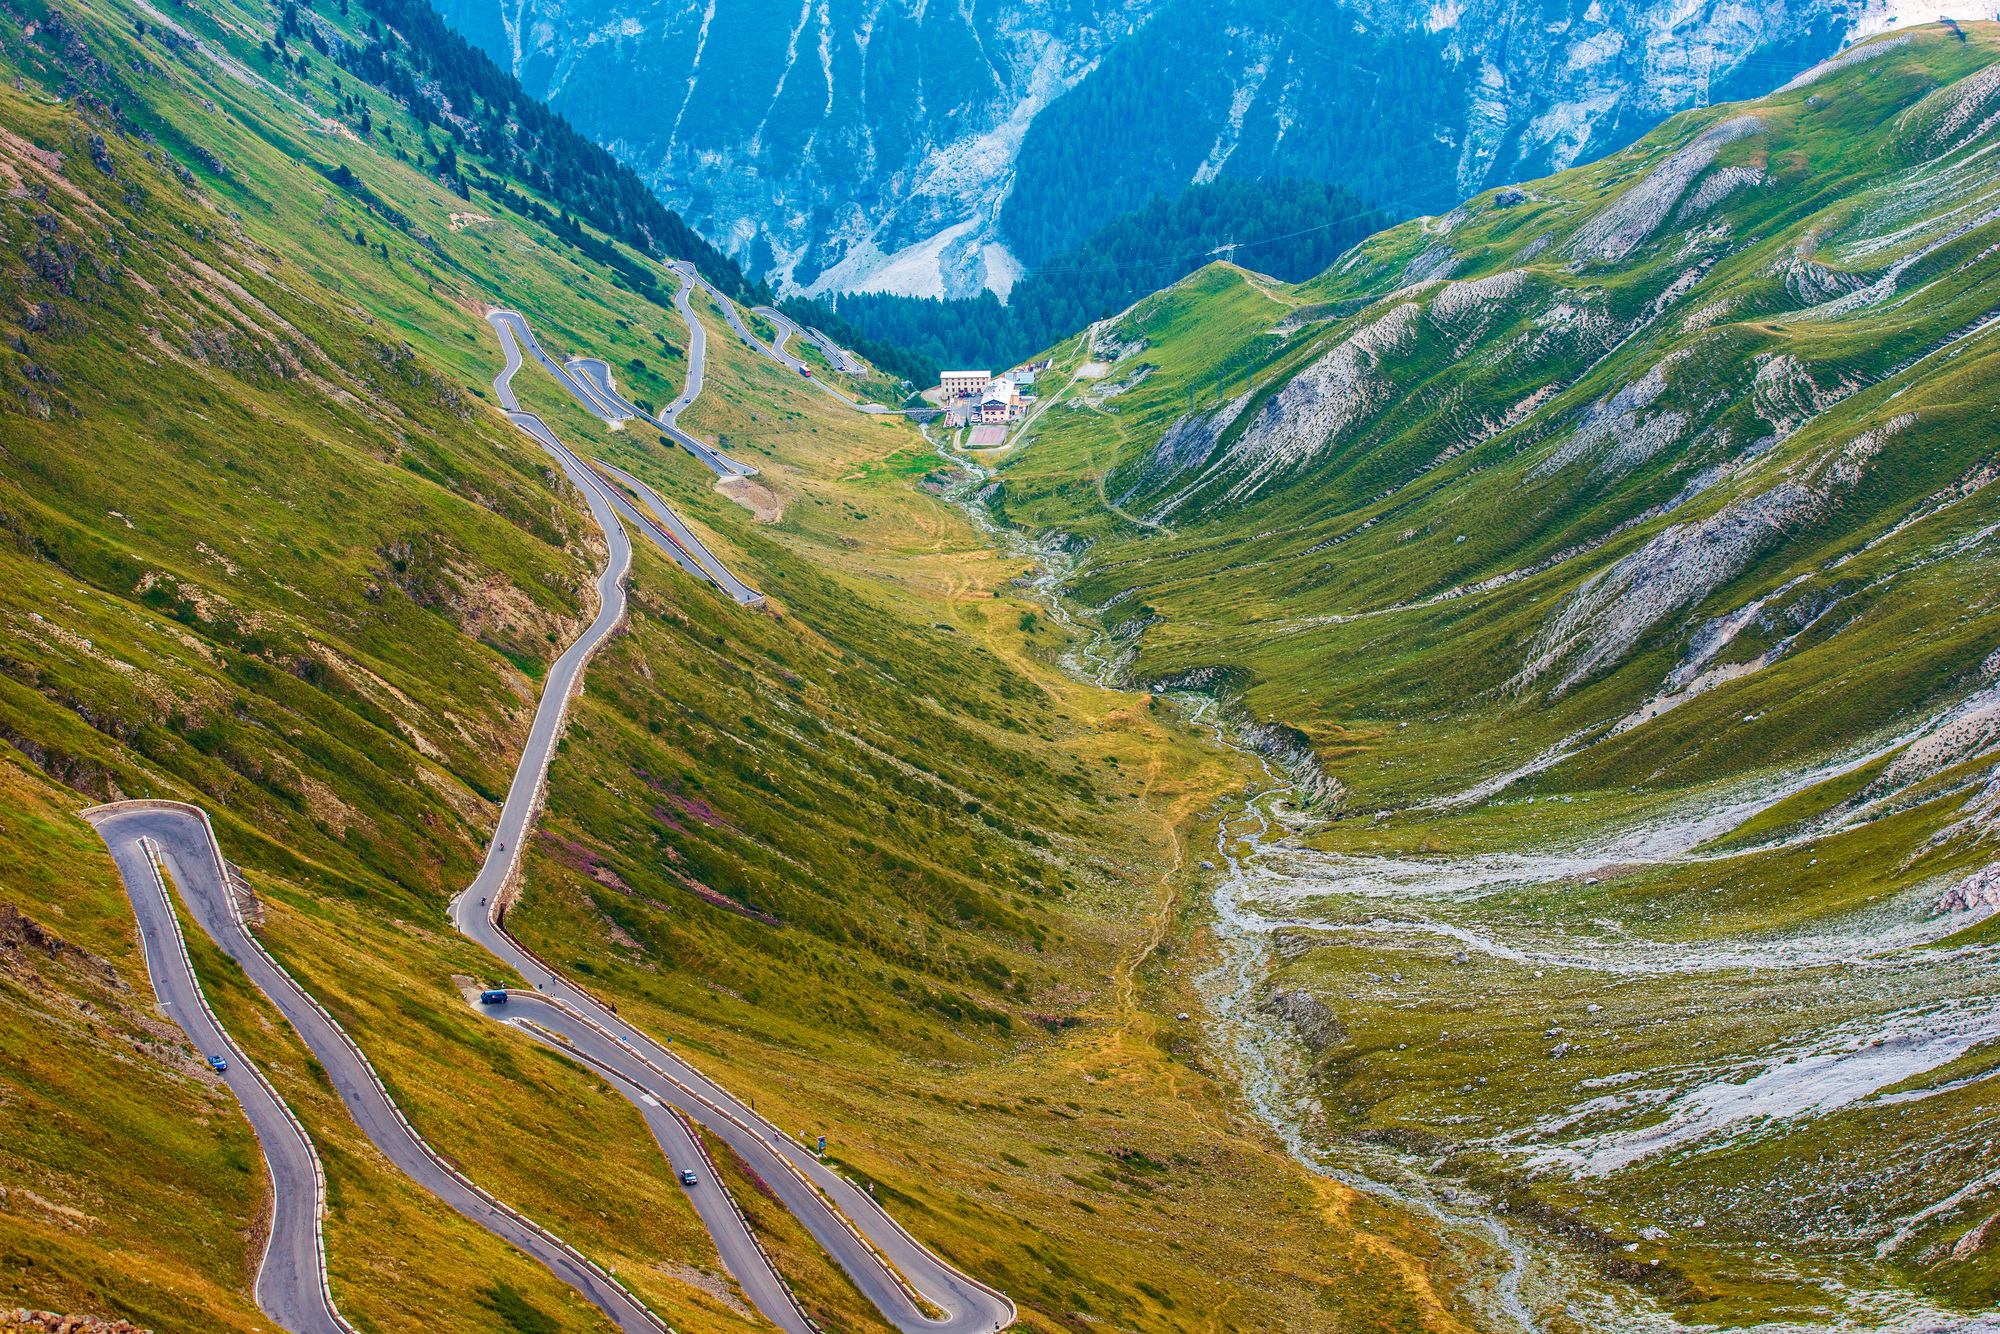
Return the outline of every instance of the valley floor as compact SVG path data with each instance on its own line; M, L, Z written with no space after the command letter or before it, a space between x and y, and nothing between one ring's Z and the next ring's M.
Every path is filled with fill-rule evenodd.
M163 1334L268 1329L253 1288L272 1218L256 1140L224 1083L156 1003L117 869L75 811L148 794L201 805L261 909L254 937L359 1048L439 1162L559 1236L683 1334L765 1328L636 1104L599 1068L468 1010L468 990L543 985L451 929L446 906L490 864L514 865L506 927L537 960L738 1096L958 1269L1007 1294L1034 1333L1940 1326L2000 1291L1989 832L2000 813L1992 590L1992 209L1959 217L1990 176L1991 25L1902 34L1741 115L1704 108L1609 161L1381 235L1315 283L1290 288L1219 264L1059 348L1034 417L986 463L858 401L898 401L888 377L836 368L810 339L767 356L739 274L669 265L651 198L400 0L282 10L88 2L31 18L0 10L0 238L24 297L0 318L0 1304L121 1316ZM357 1128L331 1071L238 964L187 922L188 960L218 1018L317 1147L331 1294L358 1332L609 1331L579 1291L414 1183ZM707 1161L805 1314L826 1330L890 1327L752 1160L706 1136ZM564 472L495 405L501 306L588 384L517 377L518 409L607 472ZM586 514L604 476L662 525L634 543L622 620L600 582L625 546ZM558 734L535 718L599 613L613 613ZM538 820L501 823L521 755L550 756ZM588 208L556 190L582 171L604 184Z
M269 1329L254 1286L274 1220L258 1144L222 1077L157 1004L116 867L75 811L148 795L200 805L259 906L254 938L353 1041L440 1164L562 1239L683 1334L764 1328L636 1107L599 1070L467 1010L466 988L532 984L450 929L444 911L502 841L523 863L508 927L540 957L800 1138L949 1262L1011 1296L1026 1330L1310 1330L1334 1321L1457 1329L1456 1281L1422 1222L1303 1172L1187 1044L1193 1024L1147 1002L1142 977L1198 880L1184 849L1190 823L1254 773L1163 707L1071 679L1058 664L1070 636L1016 580L1027 570L922 484L950 464L901 418L861 413L745 343L718 287L675 298L682 274L546 206L519 160L461 145L454 177L407 69L421 60L388 7L305 13L280 60L270 16L253 6L157 13L88 3L46 20L0 15L14 87L0 87L0 174L19 184L0 221L30 297L0 347L0 626L0 1026L0 1305L120 1317L163 1334ZM183 917L190 964L220 1024L298 1118L324 1169L326 1269L334 1304L357 1331L608 1331L607 1318L544 1266L424 1190L357 1127L331 1068L235 960ZM589 411L540 373L511 386L555 436L638 480L763 601L726 597L651 542L634 542L628 609L581 678L532 832L497 824L540 698L599 609L611 545L585 515L586 492L513 427L487 388L502 356L487 311L522 309L554 362L594 356L618 393L758 473L723 481L680 445ZM888 1327L756 1169L717 1141L705 1147L777 1271L823 1329ZM891 387L793 346L818 377L861 399Z

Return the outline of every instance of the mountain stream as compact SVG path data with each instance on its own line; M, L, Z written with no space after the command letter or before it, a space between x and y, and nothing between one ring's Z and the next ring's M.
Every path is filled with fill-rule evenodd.
M1699 849L1785 798L1872 761L1917 733L1891 737L1837 761L1688 801L1665 817L1552 850L1456 856L1359 856L1316 851L1302 841L1321 823L1290 805L1294 778L1244 744L1241 731L1212 697L1173 694L1185 717L1260 765L1265 779L1217 821L1211 911L1220 960L1195 980L1206 1000L1209 1050L1235 1080L1248 1107L1304 1166L1430 1220L1470 1285L1460 1294L1486 1329L1554 1334L1690 1329L1689 1320L1638 1287L1607 1280L1589 1258L1510 1222L1503 1205L1438 1175L1428 1155L1328 1133L1323 1086L1293 1031L1260 1009L1287 954L1321 941L1365 946L1389 974L1368 973L1367 1000L1379 1006L1419 992L1395 971L1395 959L1479 958L1526 982L1528 974L1651 988L1663 1005L1703 1013L1734 987L1753 986L1786 1016L1747 1047L1706 1042L1697 1022L1665 1037L1677 1058L1578 1083L1537 1115L1439 1115L1464 1145L1500 1156L1524 1173L1610 1180L1683 1151L1711 1154L1777 1137L1841 1108L1920 1102L2000 1072L1912 1087L1918 1077L2000 1037L2000 998L1991 984L1998 946L1929 947L1977 919L1934 910L1942 885L1927 882L1826 927L1701 944L1647 939L1623 921L1599 919L1586 931L1487 910L1499 894L1575 882L1601 867L1633 868L1705 859ZM1938 1198L1904 1189L1901 1215L1874 1214L1843 1232L1835 1222L1805 1240L1837 1243L1834 1258L1789 1248L1781 1236L1743 1242L1742 1263L1824 1295L1811 1313L1778 1312L1753 1324L1771 1333L1867 1329L1902 1334L2000 1334L2000 1316L1953 1313L1888 1282L1877 1266L1851 1260L1857 1250L1893 1255L1926 1219L2000 1181L2000 1170ZM1060 542L1033 543L994 522L976 495L991 474L947 440L930 437L939 451L973 476L946 495L996 546L1036 564L1023 584L1075 638L1062 664L1081 680L1118 689L1131 653L1063 595L1077 562ZM1688 1236L1724 1219L1743 1193L1673 1208L1671 1192L1653 1192L1647 1239ZM1470 803L1495 798L1504 782L1460 794ZM1332 974L1316 992L1352 987L1346 975ZM1531 987L1500 1003L1540 1004Z

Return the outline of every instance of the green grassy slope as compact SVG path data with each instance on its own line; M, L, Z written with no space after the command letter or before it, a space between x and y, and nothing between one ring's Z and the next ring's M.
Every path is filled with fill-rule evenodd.
M1547 1244L1624 1297L1713 1322L1884 1318L1911 1294L1974 1308L1995 1301L1991 1121L1990 1038L1818 1117L1798 1110L1604 1172L1560 1151L1664 1126L1707 1080L1723 1093L1772 1067L1903 1040L1940 1015L1985 1013L1977 967L1992 930L1946 914L1946 891L1991 861L1992 695L2000 633L1993 560L2000 416L2000 225L1995 210L2000 28L1990 23L1921 27L1856 48L1836 70L1758 102L1688 112L1609 160L1482 196L1374 237L1310 283L1280 286L1218 264L1059 349L1036 416L998 461L998 514L1080 556L1067 590L1127 651L1132 683L1215 692L1328 774L1321 813L1274 847L1284 884L1244 889L1278 931L1269 982L1326 998L1346 1027L1299 1072L1309 1139L1510 1207ZM1699 860L1667 861L1647 846L1739 801L1784 796Z
M1046 408L1004 472L1009 515L1099 540L1075 594L1130 621L1134 592L1166 620L1145 629L1134 674L1155 679L1225 661L1251 682L1250 706L1290 719L1417 720L1444 710L1539 742L1621 716L1660 691L1699 627L1810 571L1763 615L1794 626L1917 558L1928 533L1973 529L1989 441L1985 339L1933 349L1996 305L1984 148L1994 33L1973 24L1965 42L1928 28L1877 57L1762 103L1688 113L1609 161L1475 199L1452 214L1383 232L1311 284L1274 288L1220 265L1138 306L1098 334L1095 356L1126 355ZM1826 660L1876 659L1881 677L1863 712L1771 721L1743 758L1806 750L1864 730L1971 669L1976 632L1890 654L1847 648L1865 635L1842 630ZM1362 800L1400 801L1509 761L1514 751L1480 745L1465 766L1439 756L1435 779L1347 774ZM1700 575L1670 589L1651 573L1679 547L1700 544ZM1786 635L1770 628L1737 639L1714 662L1747 661ZM1964 494L1965 503L1862 554L1859 546ZM1800 660L1836 630L1823 621L1787 650ZM1592 757L1608 773L1642 735Z
M687 346L664 268L526 207L533 183L495 156L455 195L435 172L457 107L417 117L295 37L284 66L261 53L277 17L251 5L128 6L113 2L0 14L0 220L21 296L0 318L0 737L9 742L1 898L90 955L8 953L7 1115L32 1128L0 1156L0 1302L128 1315L161 1332L258 1327L248 1296L260 1187L247 1130L157 1027L109 863L65 813L91 801L148 793L200 801L266 903L271 948L357 1036L426 1136L480 1182L604 1261L683 1333L752 1325L708 1276L716 1260L636 1116L594 1078L468 1013L457 979L490 977L490 963L447 932L441 905L473 873L547 663L585 621L600 545L568 487L489 402L499 349L481 314L497 303L528 310L550 349L604 355L643 398L671 397ZM565 438L647 476L773 601L766 612L733 607L642 550L630 625L595 664L562 750L516 923L528 941L775 1109L828 1130L842 1159L879 1181L917 1233L1023 1297L1032 1328L1136 1327L1316 1328L1327 1307L1454 1326L1424 1230L1401 1216L1358 1212L1235 1116L1226 1083L1175 1054L1172 1023L1125 982L1184 892L1182 829L1243 771L1162 712L1071 682L1052 664L1061 646L1007 582L1022 571L918 483L942 463L907 423L857 416L733 341L706 301L710 385L688 422L764 468L726 497L694 462L641 431L605 432L531 369L516 384ZM600 1329L602 1321L546 1275L412 1189L371 1153L296 1040L218 955L196 954L220 1010L315 1133L330 1172L328 1243L336 1299L362 1329ZM865 1321L825 1258L777 1245L808 1303ZM369 18L333 3L301 15L329 49L368 42ZM1218 1298L1211 1274L1257 1274Z

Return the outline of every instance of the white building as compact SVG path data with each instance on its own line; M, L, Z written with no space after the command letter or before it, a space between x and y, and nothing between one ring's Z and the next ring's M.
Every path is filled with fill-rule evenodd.
M992 378L988 370L945 370L940 377L943 396L947 402L962 397L983 395L989 386Z
M985 424L1020 421L1025 414L1025 405L1012 380L1005 375L994 379L969 413L970 419Z

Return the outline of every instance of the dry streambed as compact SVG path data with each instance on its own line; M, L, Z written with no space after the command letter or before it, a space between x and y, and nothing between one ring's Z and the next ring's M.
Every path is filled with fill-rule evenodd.
M1514 779L1559 766L1563 748L1413 817L1476 822L1475 852L1389 851L1395 828L1349 821L1341 838L1288 805L1292 776L1271 769L1269 786L1219 824L1212 901L1221 958L1203 977L1211 1050L1233 1071L1250 1106L1306 1166L1435 1219L1478 1324L1497 1330L1596 1331L1725 1327L2000 1331L2000 1319L1961 1315L1911 1287L1911 1272L1950 1263L1951 1237L1994 1207L2000 1161L1990 1142L2000 1062L2000 1000L1993 944L1951 942L1990 910L1940 911L1962 874L1902 875L1887 893L1833 898L1825 911L1768 912L1774 857L1824 884L1851 870L1832 860L1910 792L1954 812L1973 779L1927 794L1919 786L1973 754L1955 742L1888 791L1757 850L1716 852L1717 843L1789 801L1963 732L1989 702L1977 694L1944 714L1819 765L1642 812L1611 796L1509 797ZM1061 600L1074 561L1059 544L1025 548L970 504L963 507L991 536L1038 562L1029 586L1077 637L1064 664L1081 679L1116 685L1129 652ZM1177 702L1228 746L1231 734L1210 700L1188 695ZM1947 812L1900 834L1902 857L1955 817Z
M1777 855L1818 878L1834 872L1839 828L1731 857L1701 850L1754 816L1880 753L1686 802L1679 811L1623 820L1615 798L1597 821L1570 795L1548 820L1514 811L1520 849L1453 856L1379 849L1395 832L1372 825L1345 837L1300 819L1272 793L1249 804L1219 832L1214 900L1224 960L1203 978L1220 1039L1253 1105L1308 1164L1455 1221L1466 1256L1499 1258L1470 1296L1496 1327L1626 1329L1685 1321L1796 1327L1960 1328L1960 1320L1910 1292L1897 1271L1951 1262L1935 1231L1994 1208L1984 1191L2000 1184L2000 1157L1989 1145L2000 1054L1995 945L1954 939L1991 909L1940 910L1958 875L1909 876L1899 888L1821 914L1757 915Z

